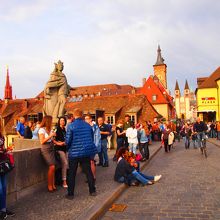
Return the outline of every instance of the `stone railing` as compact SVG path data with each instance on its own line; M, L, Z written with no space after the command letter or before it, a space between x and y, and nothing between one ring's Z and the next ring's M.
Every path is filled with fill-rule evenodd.
M14 149L15 166L14 170L8 174L8 178L7 193L8 193L7 198L8 203L16 201L25 195L32 193L40 188L45 185L46 189L46 184L47 166L41 155L39 142L37 147L33 141L33 146L29 142L33 140L21 140L25 145L17 145L25 149L15 150ZM14 147L17 149L17 146Z

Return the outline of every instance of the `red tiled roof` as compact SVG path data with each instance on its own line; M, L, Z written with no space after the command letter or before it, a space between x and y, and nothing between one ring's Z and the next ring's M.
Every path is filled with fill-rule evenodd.
M139 90L139 93L145 94L150 102L153 104L169 104L170 100L166 98L167 94L167 93L163 87L159 82L158 86L154 81L152 74L146 81L146 82L143 87ZM158 96L157 97L155 101L152 100L152 96L154 95ZM162 93L164 92L165 94Z
M208 77L203 79L205 80L200 84L198 84L198 88L200 89L201 88L217 88L217 84L216 82L219 78L220 80L220 67L219 67ZM197 83L199 79L200 79L202 78L198 78L197 81Z

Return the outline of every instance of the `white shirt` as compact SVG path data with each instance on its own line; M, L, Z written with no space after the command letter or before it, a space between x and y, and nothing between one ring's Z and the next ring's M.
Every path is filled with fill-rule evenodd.
M44 134L44 137L47 138L49 137L49 135L46 131L45 128L40 128L38 132L39 136L40 134ZM50 139L46 142L51 142L51 139Z
M128 143L138 144L137 131L137 129L136 129L131 127L127 129L126 132L126 137L128 137Z

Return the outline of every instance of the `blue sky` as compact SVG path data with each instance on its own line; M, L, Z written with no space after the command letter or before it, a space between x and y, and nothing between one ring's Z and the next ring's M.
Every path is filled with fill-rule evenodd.
M219 22L220 18L220 1L214 0L98 0L20 0L1 0L0 11L1 48L0 53L0 98L3 98L3 94L5 82L6 65L9 65L10 76L14 94L19 98L32 97L37 95L43 88L53 68L53 63L61 59L65 66L64 71L71 86L75 86L110 83L129 84L140 87L143 77L147 77L154 71L152 66L156 60L156 53L158 42L161 47L163 56L168 67L168 89L173 90L176 79L180 81L180 87L183 88L186 77L192 90L196 88L196 77L210 75L220 64L220 58L219 54L220 48L219 38L220 34Z

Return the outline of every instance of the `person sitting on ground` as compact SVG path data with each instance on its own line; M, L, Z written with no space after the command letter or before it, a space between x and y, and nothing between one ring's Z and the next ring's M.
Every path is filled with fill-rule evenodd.
M147 176L144 174L136 170L137 164L134 158L128 156L129 154L126 148L120 148L117 154L117 166L115 171L114 180L120 183L124 183L130 185L128 186L137 185L137 183L141 183L143 185L151 185L155 182L159 181L159 180L161 177L161 175L151 176Z
M27 139L32 139L33 135L32 133L33 121L28 121L28 123L26 127L25 126L24 138Z

